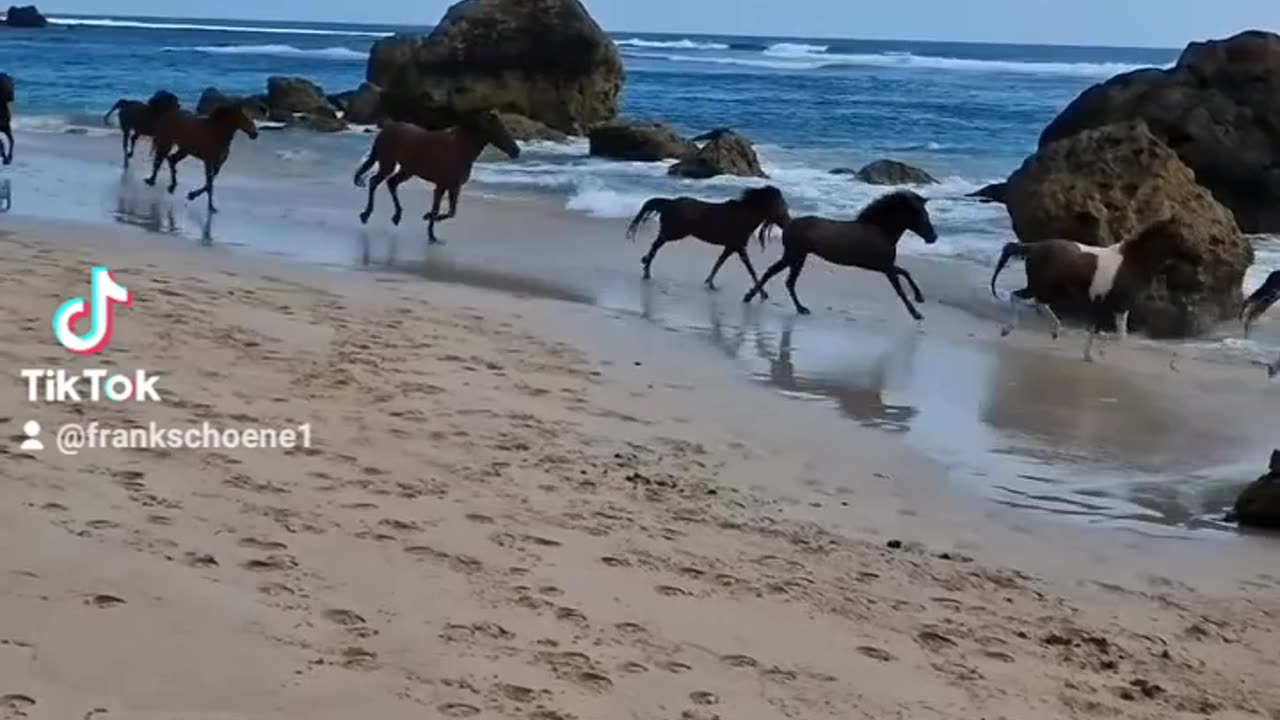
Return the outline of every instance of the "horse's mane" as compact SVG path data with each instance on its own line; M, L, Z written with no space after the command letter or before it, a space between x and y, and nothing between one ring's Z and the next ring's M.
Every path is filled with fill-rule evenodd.
M243 111L239 105L234 103L225 103L217 106L208 115L209 120L215 122L222 122L231 120L237 116L243 114Z
M887 217L899 215L903 210L910 208L914 212L918 212L923 203L923 198L911 190L898 190L885 194L873 201L861 210L856 219L860 222L874 223Z
M780 190L774 186L770 185L761 187L744 189L737 201L745 205L752 206L777 199L781 194Z

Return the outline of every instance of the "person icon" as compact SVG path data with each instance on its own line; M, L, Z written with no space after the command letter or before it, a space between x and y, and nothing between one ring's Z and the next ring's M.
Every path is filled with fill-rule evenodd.
M23 429L27 439L22 442L20 446L20 450L28 452L39 452L44 449L44 445L38 438L41 432L41 426L37 421L31 420L25 423Z

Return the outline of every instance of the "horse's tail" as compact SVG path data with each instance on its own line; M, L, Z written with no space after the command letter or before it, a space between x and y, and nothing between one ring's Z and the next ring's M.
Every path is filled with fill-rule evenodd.
M628 226L626 233L626 238L633 241L640 227L651 217L655 214L665 211L672 201L668 198L655 197L645 202L640 210Z
M1006 244L1003 248L992 277L990 286L993 297L999 301L999 297L996 288L997 279L1004 268L1012 258L1025 259L1027 250L1026 246L1018 242L1011 242Z
M103 117L104 124L109 124L110 116L126 106L127 100L121 97Z
M378 138L375 138L368 152L363 159L361 164L356 171L353 180L356 187L366 187L365 177L376 161L376 151L378 144Z

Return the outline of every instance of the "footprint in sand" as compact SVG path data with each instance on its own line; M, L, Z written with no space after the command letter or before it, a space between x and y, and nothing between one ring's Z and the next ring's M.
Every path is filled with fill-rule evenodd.
M268 583L258 586L258 592L268 596L278 597L281 596L291 596L296 595L296 592L288 586L281 583Z
M633 636L644 635L648 633L647 628L639 623L629 622L622 622L614 625L615 629L619 631L621 634Z
M612 567L630 567L631 563L625 559L609 556L601 558L601 562L607 566Z
M27 695L18 693L0 695L0 717L4 720L16 720L27 717L27 710L36 704L35 699Z
M342 658L341 665L345 668L353 670L368 671L375 670L378 666L376 653L364 648L354 646L346 648L342 651Z
M625 673L632 674L643 674L649 672L649 668L638 662L630 661L622 663L619 667L619 670Z
M690 699L694 704L698 705L709 706L719 704L719 698L715 693L707 691L695 691L690 694Z
M573 676L573 681L579 685L589 690L600 693L611 691L613 687L613 682L608 676L598 672L590 671L582 671Z
M926 649L933 652L941 652L952 649L958 646L956 641L942 633L934 630L925 630L920 632L916 635L916 639L919 644Z
M480 713L480 709L475 706L463 703L445 703L437 707L438 712L445 717L456 718L463 718L475 716Z
M287 549L286 543L271 541L266 541L251 537L242 539L237 543L242 547L267 552L283 551Z
M500 696L508 700L519 703L529 703L534 701L538 697L538 692L530 688L522 686L505 683L501 683L494 688Z
M856 647L856 652L866 657L882 662L894 662L897 658L893 654L883 649L877 647L864 645Z
M588 624L587 616L582 612L574 608L566 607L557 607L555 611L555 615L557 619L582 625Z
M479 524L491 525L496 522L493 517L477 513L469 513L464 516L467 520Z
M274 554L262 559L252 559L242 563L242 568L255 572L266 572L285 571L298 567L297 561L291 556L279 554Z
M97 594L86 599L85 603L92 606L105 609L115 607L126 604L126 600L116 596L108 594Z
M722 662L731 667L740 668L755 668L759 666L759 662L750 656L736 655L725 655L720 658Z
M675 660L665 660L657 663L657 666L664 671L674 674L682 674L690 671L694 668L686 663Z
M655 591L659 594L666 597L688 597L692 594L690 592L679 587L662 585L655 588Z
M344 609L330 609L323 612L323 616L331 622L346 627L352 627L366 624L366 620L356 612Z
M218 567L219 563L212 554L203 553L189 552L185 556L187 565L197 568L203 568Z

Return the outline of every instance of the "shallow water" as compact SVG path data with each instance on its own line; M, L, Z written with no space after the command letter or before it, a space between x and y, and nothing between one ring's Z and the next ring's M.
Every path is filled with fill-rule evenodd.
M1233 490L1254 476L1273 445L1273 400L1280 384L1261 385L1255 369L1239 364L1237 380L1191 380L1172 374L1118 372L1078 361L1080 335L1071 333L1058 348L1028 327L1024 344L994 344L994 325L978 319L1000 312L983 286L986 271L963 262L915 260L912 268L930 297L925 332L917 332L881 278L812 264L803 278L802 293L817 314L802 319L794 315L779 282L772 302L747 306L740 302L746 275L736 263L727 264L718 280L724 290L709 294L699 284L715 253L695 243L677 243L657 258L654 282L641 282L638 259L644 245L623 242L621 223L578 219L543 205L481 205L464 192L460 217L439 227L448 245L427 249L420 219L427 194L420 183L404 186L406 224L391 228L385 194L367 228L353 218L364 197L345 177L267 174L273 156L287 141L265 133L251 151L241 138L216 196L223 211L210 220L199 201L190 205L139 182L140 168L121 174L113 140L97 137L31 138L11 173L15 216L106 224L183 244L284 257L344 270L378 269L531 297L581 303L648 321L661 330L696 335L720 349L730 366L794 399L824 403L849 421L896 435L946 465L955 481L1004 505L1153 532L1215 529ZM1220 340L1208 340L1185 348L1239 363L1248 352L1228 353ZM661 335L637 340L636 357L661 350ZM180 179L184 191L197 180L197 167L185 166ZM758 267L768 261L752 248Z

